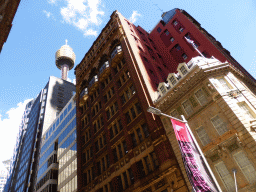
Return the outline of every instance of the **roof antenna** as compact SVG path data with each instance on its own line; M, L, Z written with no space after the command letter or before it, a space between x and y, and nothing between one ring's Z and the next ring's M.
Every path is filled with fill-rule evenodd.
M157 5L159 4L152 4L154 5L163 13L164 13L162 9L159 9L161 8Z

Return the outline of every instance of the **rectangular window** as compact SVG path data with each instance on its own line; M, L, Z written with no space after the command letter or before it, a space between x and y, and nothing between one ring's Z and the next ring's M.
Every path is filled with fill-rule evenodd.
M157 29L157 33L158 31L160 33L162 30L159 26Z
M232 88L228 82L226 81L224 77L223 78L219 78L218 80L222 86L226 91L229 91L231 88L232 90Z
M180 70L183 75L187 74L188 71L187 70L185 66L181 66L183 67L180 67Z
M253 119L255 118L255 115L250 108L245 102L240 102L242 103L238 103L238 105L242 111L248 118Z
M211 141L203 126L202 126L197 129L196 130L198 136L203 146L204 146L211 142Z
M165 35L169 35L169 31L167 29L164 31Z
M173 43L175 39L172 37L171 36L170 41Z
M235 188L234 181L231 175L228 170L223 161L220 162L214 165L217 172L223 183L227 190L228 191L235 191Z
M189 100L186 100L182 105L187 114L187 115L191 115L194 111L193 112L193 108Z
M182 28L181 26L179 29L180 32L183 32L184 30L183 26Z
M174 20L176 21L173 21L174 26L178 25L178 21Z
M187 58L188 58L186 54L184 53L183 52L182 56L185 61Z
M174 76L170 77L169 79L172 84L173 85L174 85L178 82L177 81Z
M216 117L215 115L215 117L211 119L211 121L213 125L216 129L219 135L221 135L228 131L226 123L224 123L222 119L217 115Z
M251 162L250 162L248 158L243 151L239 151L241 152L236 153L233 155L236 162L238 164L244 175L250 183L255 182L256 180L256 174L255 169Z
M175 110L171 112L171 116L176 118L180 118L180 116L177 110Z
M195 95L201 105L203 105L207 103L207 99L202 89L199 89L196 93L195 91Z
M174 46L178 52L179 51L181 50L181 46L180 48L179 44L177 44Z

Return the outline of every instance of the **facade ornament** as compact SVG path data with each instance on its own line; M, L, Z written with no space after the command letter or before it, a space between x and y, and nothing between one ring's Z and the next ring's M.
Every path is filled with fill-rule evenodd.
M232 98L233 99L235 99L241 96L241 91L239 90L232 90L228 92L228 96Z

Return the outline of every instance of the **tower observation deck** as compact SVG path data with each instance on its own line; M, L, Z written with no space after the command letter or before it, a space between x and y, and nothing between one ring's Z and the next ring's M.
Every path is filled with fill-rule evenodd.
M55 57L56 65L61 71L61 77L63 80L67 80L67 75L69 70L71 70L74 66L74 64L76 57L75 53L74 53L72 48L68 45L67 46L67 41L66 39L66 44L64 45L56 52Z

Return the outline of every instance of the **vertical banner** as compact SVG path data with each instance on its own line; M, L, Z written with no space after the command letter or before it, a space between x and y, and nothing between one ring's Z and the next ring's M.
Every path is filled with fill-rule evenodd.
M183 161L187 175L191 184L196 192L217 192L219 191L215 185L211 176L194 142L190 135L185 123L172 119L171 120L180 149Z

